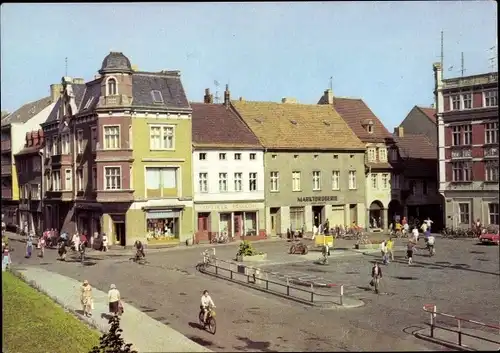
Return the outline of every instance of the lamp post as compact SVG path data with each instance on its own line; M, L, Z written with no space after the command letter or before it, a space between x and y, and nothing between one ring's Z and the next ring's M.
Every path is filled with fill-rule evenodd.
M44 201L44 194L45 174L45 170L44 163L45 165L44 156L44 152L42 148L38 153L39 156L41 161L41 173L40 194L40 207L41 213L40 228L41 234L43 234L45 223Z

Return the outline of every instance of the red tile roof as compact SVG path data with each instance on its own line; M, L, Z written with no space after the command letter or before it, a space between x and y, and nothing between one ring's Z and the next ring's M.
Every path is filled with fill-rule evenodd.
M437 159L437 148L425 135L421 134L411 134L405 133L403 137L394 136L400 154L402 158L423 159Z
M417 106L418 109L425 115L434 123L436 123L436 115L435 117L436 112L435 108L421 107Z
M191 103L192 110L192 135L193 145L199 147L224 147L228 148L232 147L241 148L262 148L257 137L253 133L246 125L231 109L227 109L223 104Z
M385 139L392 139L392 135L370 109L362 99L344 98L339 98L335 97L333 103L335 109L346 122L360 140L364 142L379 141L385 141ZM373 132L369 133L363 125L371 120L373 123Z

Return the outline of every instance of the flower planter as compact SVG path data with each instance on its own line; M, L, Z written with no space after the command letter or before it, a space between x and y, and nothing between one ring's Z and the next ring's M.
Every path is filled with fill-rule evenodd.
M259 254L250 256L240 255L237 256L237 261L244 262L254 262L265 261L267 258L267 253L263 253L265 254Z

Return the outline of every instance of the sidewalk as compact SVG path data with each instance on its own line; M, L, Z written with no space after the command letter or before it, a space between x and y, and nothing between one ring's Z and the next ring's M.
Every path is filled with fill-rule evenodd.
M122 336L126 343L133 343L132 348L140 353L151 352L211 352L210 350L190 340L170 327L159 322L132 306L124 302L124 313L121 317L120 326L123 331ZM40 290L72 312L81 312L80 295L79 290L81 283L71 278L38 268L27 268L16 271L22 274L27 282L33 282ZM81 315L81 319L85 320L103 332L108 332L110 326L107 319L101 315L108 313L107 294L93 287L94 307L92 318L87 318Z

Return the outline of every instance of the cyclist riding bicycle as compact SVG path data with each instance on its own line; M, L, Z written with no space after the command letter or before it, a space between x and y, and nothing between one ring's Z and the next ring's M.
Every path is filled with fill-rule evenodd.
M136 253L135 257L137 261L138 260L142 258L145 258L145 254L143 244L138 240L137 239L134 245L134 246L136 249Z
M435 237L433 235L429 235L427 238L427 246L431 255L435 252L434 251Z
M203 294L201 297L201 302L200 309L203 310L204 318L203 322L206 323L208 315L210 308L215 308L215 305L207 290L203 290Z

